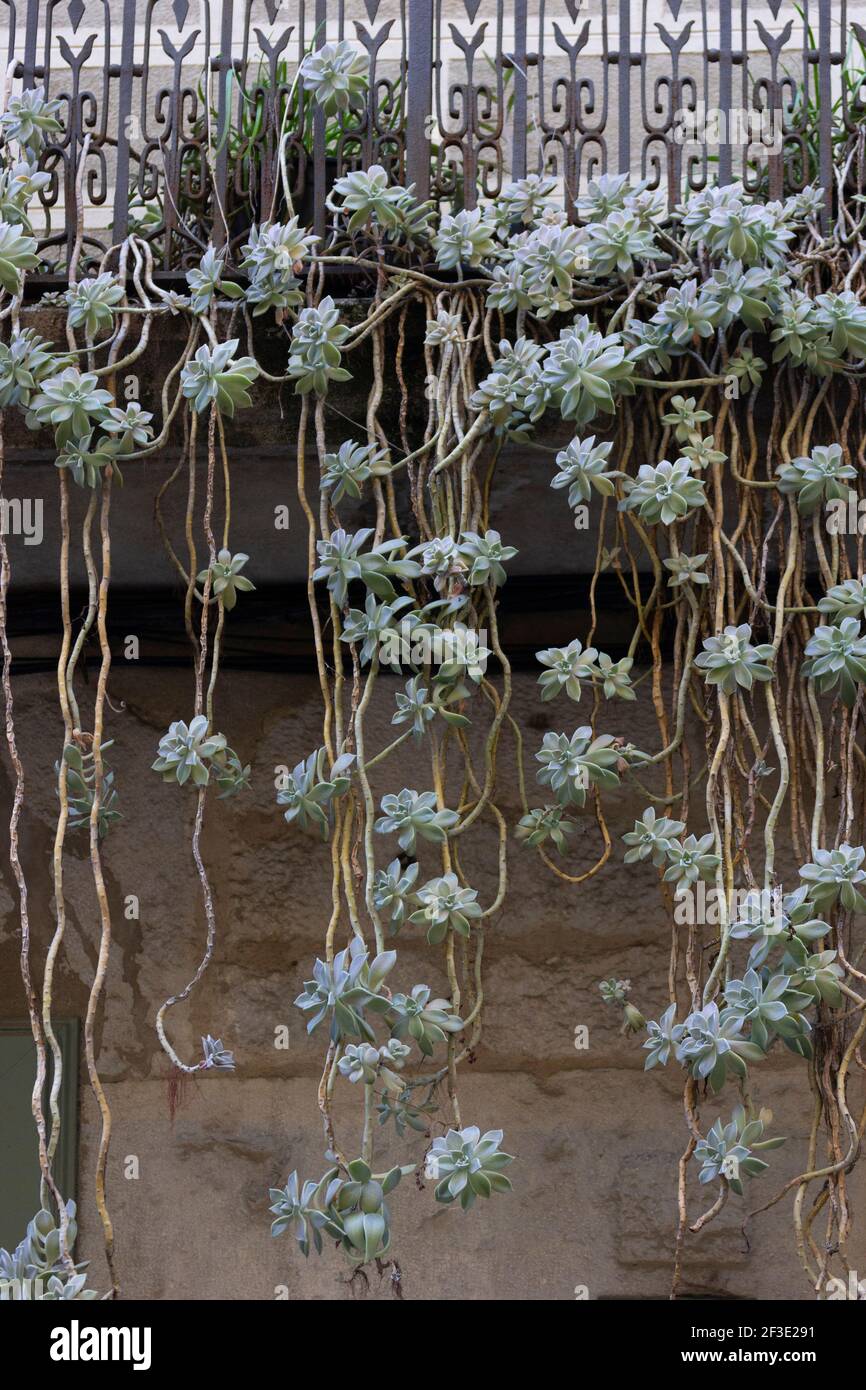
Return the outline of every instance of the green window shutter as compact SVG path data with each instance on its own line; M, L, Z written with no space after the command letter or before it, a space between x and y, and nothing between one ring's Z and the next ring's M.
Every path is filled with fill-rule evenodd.
M0 1246L13 1250L25 1234L26 1226L40 1206L40 1174L36 1131L31 1109L31 1099L36 1067L36 1052L29 1021L0 1021L0 1172L4 1176L0 1187ZM78 1120L79 1027L77 1018L53 1022L63 1061L63 1083L59 1101L61 1116L61 1136L54 1164L54 1173L61 1192L66 1199L76 1199ZM47 1126L49 1122L48 1101L52 1069L50 1047L48 1053L48 1074L44 1101Z

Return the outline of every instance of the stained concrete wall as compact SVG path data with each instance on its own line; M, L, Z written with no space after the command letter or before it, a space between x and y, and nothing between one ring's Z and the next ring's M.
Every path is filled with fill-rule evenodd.
M189 1087L173 1124L169 1115L168 1066L152 1027L159 1002L189 979L206 934L189 850L194 798L149 771L160 732L191 709L191 678L186 672L148 669L117 661L110 682L112 753L124 816L103 846L115 936L97 1048L113 1116L109 1192L124 1296L147 1299L272 1299L279 1290L294 1299L390 1298L389 1280L350 1284L337 1251L305 1263L288 1237L270 1238L267 1191L296 1167L304 1178L323 1171L323 1145L315 1092L325 1043L321 1031L309 1040L294 999L323 940L329 905L329 854L287 826L274 802L273 767L299 759L319 743L319 692L313 678L226 672L219 687L216 722L253 769L253 790L231 802L210 802L203 847L215 890L219 927L215 959L197 995L170 1015L169 1030L183 1056L197 1058L201 1032L217 1033L237 1056L236 1074L206 1074ZM632 978L636 1002L652 1017L665 1008L670 929L650 867L622 867L619 837L644 806L642 797L624 789L604 794L615 850L604 872L577 889L553 878L531 853L509 841L509 899L486 933L487 1022L476 1060L460 1069L463 1122L504 1128L515 1191L465 1212L436 1206L430 1185L405 1181L393 1196L394 1241L407 1299L572 1300L579 1285L593 1298L667 1296L676 1212L676 1159L685 1142L679 1068L645 1074L639 1040L620 1037L617 1016L602 1005L596 984L609 975ZM804 1166L809 1095L805 1066L785 1052L755 1068L754 1094L775 1112L774 1131L790 1136L765 1178L687 1245L685 1288L723 1296L810 1298L794 1252L789 1197L741 1232L742 1215ZM52 927L50 852L55 808L52 768L63 738L50 676L24 674L15 680L18 728L29 793L22 834L38 974ZM58 1013L83 1015L96 957L98 928L85 835L69 834L66 873L70 913L56 991ZM94 1101L84 1084L81 1105L81 1253L92 1260L92 1284L106 1285L91 1189L98 1131ZM0 927L0 1015L22 1015L13 892L4 856ZM532 754L547 727L572 729L574 706L539 704L533 677L517 677L514 706ZM395 989L421 981L445 989L437 951L410 926L398 938ZM482 826L462 851L467 876L486 904L494 893L492 830ZM375 771L374 793L430 784L422 755L411 748ZM603 727L651 747L656 739L642 702L635 707L607 706ZM394 684L384 680L368 722L371 750L389 740ZM584 815L568 862L572 872L589 866L600 848L595 820ZM501 752L499 805L512 826L520 815L511 747ZM337 1133L349 1149L358 1089L339 1083ZM420 1160L425 1141L388 1137L382 1161ZM851 1193L862 1214L850 1252L866 1268L862 1182ZM693 1218L708 1204L692 1163L689 1200ZM589 1050L575 1051L573 1030L582 1023L590 1029ZM140 898L140 921L124 920L123 898ZM290 1050L274 1048L274 1029L289 1026ZM393 843L376 836L381 863L392 857ZM139 1159L138 1180L123 1177L126 1158ZM3 760L2 805L9 805L9 770ZM707 1126L719 1109L711 1100L702 1109ZM422 875L436 865L422 854Z

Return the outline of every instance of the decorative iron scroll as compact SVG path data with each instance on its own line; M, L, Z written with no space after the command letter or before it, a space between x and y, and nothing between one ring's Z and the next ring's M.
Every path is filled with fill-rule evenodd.
M849 26L843 0L486 0L178 0L0 0L0 45L5 41L8 71L25 87L44 86L61 104L62 131L41 156L51 181L41 194L45 221L38 231L48 267L61 274L71 240L76 186L82 189L85 247L108 247L134 226L153 242L161 270L177 272L209 242L240 244L251 222L265 218L289 197L305 221L323 230L328 188L345 169L378 163L426 196L470 207L495 196L508 179L544 169L558 175L567 204L595 173L624 170L664 188L671 201L711 180L740 178L777 196L816 180L832 199L833 147L852 128L864 59L858 23ZM345 38L367 58L370 78L365 107L331 119L316 111L297 70L306 51Z

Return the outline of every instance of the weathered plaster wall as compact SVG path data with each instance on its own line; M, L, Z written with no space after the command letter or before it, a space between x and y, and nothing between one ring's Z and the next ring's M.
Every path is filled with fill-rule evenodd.
M113 759L125 817L105 842L105 866L114 919L114 942L98 1050L114 1121L108 1186L124 1295L130 1298L270 1298L283 1286L292 1299L360 1297L335 1251L305 1263L289 1239L269 1237L266 1192L296 1166L303 1176L319 1175L324 1162L315 1088L325 1039L305 1037L304 1019L292 1005L322 939L329 903L329 853L287 827L274 803L273 766L298 759L319 743L319 692L312 678L225 672L218 691L217 722L254 770L253 790L235 802L210 802L204 845L220 918L216 957L199 993L170 1016L170 1033L184 1055L197 1057L201 1032L217 1033L237 1053L237 1073L206 1075L189 1089L173 1125L168 1112L167 1065L152 1028L158 1003L188 979L204 942L204 926L189 849L194 799L149 771L159 733L191 707L191 677L183 671L148 669L117 661L111 678ZM639 1041L621 1038L615 1014L602 1006L596 983L610 974L633 979L635 1000L654 1017L665 1006L669 929L649 867L623 868L617 840L644 803L623 790L604 797L616 848L604 873L580 889L556 881L532 855L509 842L511 888L505 909L490 927L486 954L487 1026L475 1063L462 1068L463 1122L504 1127L516 1190L466 1213L435 1206L431 1189L415 1192L410 1179L393 1195L394 1241L407 1299L570 1299L582 1284L593 1298L666 1297L676 1210L676 1158L684 1143L679 1068L644 1075ZM728 1296L809 1298L809 1290L796 1264L788 1198L740 1234L742 1203L733 1199L721 1219L688 1243L686 1287ZM55 807L52 766L61 746L52 677L22 675L15 680L18 727L29 792L22 841L31 894L35 962L42 962L52 924L50 855ZM58 1013L83 1015L96 953L97 925L86 843L80 832L70 835L65 874L71 911L56 993ZM791 1136L752 1195L763 1200L803 1165L808 1094L805 1070L790 1054L774 1055L756 1074L756 1094L775 1111L775 1131ZM93 1260L93 1284L105 1284L91 1191L97 1132L94 1103L84 1083L81 1116L81 1253ZM0 907L0 1015L22 1014L15 912L4 855ZM547 727L573 727L574 707L540 706L531 676L516 679L515 706L533 752ZM434 950L410 926L400 935L395 987L444 984ZM482 827L463 853L468 879L490 901L493 831ZM376 769L375 793L429 783L421 758L410 749L395 766ZM603 725L651 745L654 731L638 707L608 706ZM393 695L385 681L369 720L371 748L387 741ZM500 806L512 825L520 814L508 747L502 752ZM584 817L570 865L589 866L599 846L595 821ZM866 1268L866 1218L860 1181L851 1190L861 1214L851 1251ZM422 1155L423 1142L389 1140L386 1153L396 1161ZM343 1082L338 1120L343 1136L358 1093ZM690 1210L696 1217L707 1200L691 1167ZM274 1029L285 1023L291 1032L289 1052L274 1049ZM124 920L123 897L140 897L140 921ZM590 1027L590 1049L575 1051L574 1028ZM140 1178L124 1179L124 1159L138 1156ZM2 805L9 805L8 768L3 760ZM368 1297L391 1297L385 1282L370 1288ZM383 863L393 844L376 837Z

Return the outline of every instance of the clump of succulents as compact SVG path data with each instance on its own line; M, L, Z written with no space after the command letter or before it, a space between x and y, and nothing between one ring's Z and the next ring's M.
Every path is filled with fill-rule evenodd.
M287 774L277 792L277 805L286 808L284 813L287 824L295 823L301 830L318 833L324 841L329 838L331 826L331 803L347 792L350 782L349 774L354 764L354 754L346 753L338 756L331 767L327 767L326 750L322 747L297 764L291 773Z
M102 331L111 331L115 308L123 300L124 290L113 274L105 272L96 276L86 277L70 288L66 296L68 308L67 317L70 327L83 329L88 339L93 339Z
M603 335L592 326L586 316L581 316L571 327L561 330L559 338L550 345L541 373L541 380L552 404L558 407L564 419L574 420L578 427L589 422L599 411L612 415L615 410L614 396L633 393L634 363L618 334Z
M238 593L253 592L255 587L249 579L241 573L250 557L241 551L233 555L229 549L224 548L219 551L213 564L199 573L197 577L199 583L204 583L210 577L213 594L217 597L227 611L231 611L236 605Z
M340 445L337 453L324 454L321 482L321 489L330 493L332 502L336 504L345 496L360 501L362 485L373 476L385 476L389 470L386 456L383 450L372 444L362 445L348 439Z
M332 1041L337 1042L344 1038L360 1038L371 1043L375 1042L375 1034L366 1013L385 1014L393 1004L382 991L383 982L396 963L396 951L380 952L371 962L363 942L356 936L348 946L336 954L331 962L316 961L313 970L313 979L305 983L304 991L295 1000L296 1007L310 1014L306 1031L311 1034L323 1020L328 1019Z
M458 202L433 233L430 207L378 165L342 173L327 201L338 243L382 258L383 304L391 288L404 295L411 278L402 272L401 247L426 246L425 270L433 257L459 284L466 266L487 282L486 307L495 316L516 315L514 342L491 340L459 292L442 291L426 325L427 362L440 363L440 393L432 400L424 448L453 449L449 435L487 432L466 460L470 470L506 437L524 437L550 407L578 425L652 383L637 374L680 375L662 419L678 452L674 460L642 465L635 479L614 471L613 445L580 434L556 454L555 489L567 489L571 508L622 492L615 550L599 542L600 568L620 567L640 523L673 527L651 603L677 609L678 642L690 652L701 633L710 543L701 540L715 521L702 473L720 486L725 455L711 429L715 399L707 387L738 383L735 393L757 390L767 366L748 345L751 334L769 334L775 361L853 378L866 354L866 311L852 294L802 292L808 273L790 253L798 220L813 219L824 204L814 189L801 198L763 204L738 185L691 195L674 214L672 235L664 195L610 174L591 180L576 204L577 228L562 205L555 179L535 174L508 185L493 207L461 209ZM456 936L477 940L484 913L459 864L419 886L422 841L441 845L460 822L441 794L405 789L382 798L378 834L394 834L402 854L378 870L367 845L365 884L360 855L366 812L353 796L343 849L353 936L349 945L313 967L313 976L295 1003L308 1016L308 1030L327 1024L330 1042L328 1086L338 1076L365 1091L363 1157L272 1191L273 1234L290 1229L305 1255L327 1236L357 1265L387 1254L392 1234L386 1198L409 1169L373 1170L370 1126L375 1106L381 1124L425 1134L437 1109L437 1088L459 1052L474 1047L474 1009L465 1025L450 1002L418 984L406 994L387 989L396 954L380 949L383 931L424 926L432 945ZM486 494L451 495L449 475L430 462L408 470L414 501L424 479L435 500L416 537L397 536L390 482L376 531L342 529L331 512L343 500L360 501L366 483L390 473L390 445L342 443L336 453L321 453L321 528L314 578L328 589L335 639L352 649L354 719L363 685L381 666L400 674L391 723L420 739L469 720L459 711L482 684L488 654L475 628L516 551L487 526ZM809 1055L808 1011L814 1004L838 1008L848 992L836 951L817 949L831 929L819 913L866 910L864 849L820 850L801 871L802 887L772 913L763 902L732 910L722 933L722 958L709 957L710 987L680 1023L674 1005L649 1022L628 999L629 981L603 981L600 995L623 1012L625 1032L646 1029L647 1068L676 1059L695 1079L718 1091L777 1042ZM248 288L224 281L225 256L209 248L188 278L190 296L161 295L161 306L202 316L209 337L215 299L241 297L256 315L273 308L290 337L288 376L298 393L322 396L349 377L342 351L364 336L342 323L332 298L305 306L299 277L317 242L296 219L253 227L241 253ZM147 447L151 417L136 404L121 411L79 370L35 340L0 347L0 395L58 431L59 464L91 487L118 456ZM614 788L630 762L660 762L589 726L547 735L536 757L551 802L524 812L517 839L539 849L565 849L589 787ZM679 892L725 880L721 833L688 835L683 821L648 808L625 837L627 863L643 861ZM833 585L820 604L834 626L818 629L808 647L805 675L851 702L866 671L859 619L866 613L859 579ZM451 1130L430 1147L437 1201L471 1204L502 1189L500 1131ZM328 839L336 800L350 791L355 755L332 759L323 747L285 773L277 798L288 822ZM633 700L632 656L616 659L578 641L539 652L541 696L579 699L585 681L607 698ZM234 787L249 773L204 719L176 724L161 741L156 766L167 779ZM329 117L367 105L368 64L348 43L325 44L302 60L299 101L311 97ZM754 644L747 624L710 636L693 665L724 695L772 679L774 646ZM726 1127L719 1121L697 1147L702 1182L724 1177L734 1191L764 1168L762 1123L740 1110ZM211 340L184 369L183 392L198 410L250 404L236 340L216 347ZM854 473L838 446L818 447L779 470L776 482L806 516L824 500L838 500ZM123 296L110 274L69 292L69 319L91 335L109 328ZM198 577L229 610L250 584L241 574L246 557L223 550ZM18 237L26 233L27 168L8 187L0 180L0 208ZM402 1072L417 1043L423 1059L445 1045L446 1066L420 1080ZM203 1037L201 1070L234 1064L219 1038ZM86 776L83 791L68 768L72 822L90 817ZM747 769L752 807L768 774L764 749ZM492 364L470 399L471 344ZM361 941L355 906L373 919L378 955ZM354 745L360 726L337 719L336 750ZM576 302L602 305L598 322L575 316ZM446 637L455 647L441 663L428 645ZM682 543L708 543L707 553L683 554ZM408 657L390 639L420 640ZM420 600L396 591L419 578ZM610 281L641 279L633 294ZM694 696L684 669L680 700ZM661 759L683 744L679 716L675 741ZM483 686L499 721L498 694ZM734 417L719 416L719 440Z
M479 919L482 915L481 905L477 901L477 890L461 886L455 873L449 872L438 878L434 878L417 890L418 910L411 915L410 922L427 926L427 940L429 944L438 944L443 941L450 930L465 938L469 938L471 930L470 921Z
M745 623L738 626L727 625L721 635L708 638L703 643L704 651L695 658L695 666L705 672L705 678L708 684L717 686L727 694L733 694L738 687L751 691L755 681L761 682L772 680L772 671L769 662L775 657L772 644L753 645L751 641L752 632L750 625Z
M637 511L641 518L651 524L661 523L667 525L680 521L696 508L705 505L704 481L692 473L690 460L678 457L673 463L665 459L656 465L644 464L639 467L637 478L626 482L626 494L619 504L622 510Z
M431 989L427 985L417 984L408 995L399 992L391 998L388 1013L388 1022L393 1036L399 1040L410 1038L415 1041L424 1056L432 1056L435 1044L446 1042L449 1035L460 1032L464 1026L462 1020L455 1015L450 1001L440 998L431 998Z
M857 886L866 882L866 870L862 867L866 854L864 847L842 843L834 850L816 849L814 861L800 867L799 874L804 883L809 903L819 912L826 912L838 902L845 910L861 913L866 912L866 900Z
M803 665L803 675L814 681L819 693L825 693L839 689L840 698L849 707L855 703L858 686L866 680L866 637L862 636L860 621L854 617L844 617L835 626L818 626L804 648L806 659Z
M818 603L818 610L829 616L832 624L837 625L842 618L862 619L866 614L866 575L855 578L851 578L831 587Z
M608 472L608 462L612 444L608 442L596 443L595 435L583 440L574 438L565 449L558 452L555 460L558 471L551 483L551 488L558 489L568 487L568 503L572 508L590 502L593 490L601 496L613 496L615 491L614 476Z
M579 639L574 639L564 648L552 648L536 653L536 658L545 669L539 679L543 700L550 700L562 692L577 702L581 697L581 681L588 681L601 686L605 698L620 698L633 701L635 694L631 687L630 672L634 659L626 656L615 663L607 653L600 653L594 648L583 649Z
M201 1038L203 1056L202 1061L199 1065L199 1070L234 1070L235 1066L234 1056L230 1051L224 1048L221 1039L216 1039L209 1034Z
M407 919L407 915L415 903L415 885L419 872L418 862L412 862L404 867L399 858L394 858L386 868L377 870L374 878L373 889L373 902L376 909L390 925L392 932L397 932Z
M66 770L66 788L68 799L69 827L73 829L89 826L96 793L96 772L93 752L83 753L76 744L67 744L63 751L63 760ZM98 838L103 838L113 824L123 817L117 806L117 794L113 771L103 763L97 818ZM111 746L111 740L101 745L103 755Z
M541 845L549 839L560 853L564 853L567 846L567 835L572 834L575 828L573 823L565 818L566 807L559 805L546 805L531 810L521 817L515 830L516 838L531 848Z
M741 1078L747 1074L747 1061L760 1061L765 1054L761 1048L740 1036L744 1025L743 1017L728 1010L720 1012L716 1002L710 1002L687 1017L683 1025L683 1030L676 1045L676 1058L683 1065L688 1067L694 1078L707 1081L715 1093L721 1089L729 1073Z
M338 528L325 540L317 541L318 565L313 574L314 580L325 580L337 604L342 607L346 602L349 582L358 578L378 597L386 601L394 600L396 596L391 578L407 579L416 577L422 570L414 559L400 557L398 552L405 549L406 541L400 537L384 541L365 552L362 548L374 533L371 528L364 528L354 534Z
M587 790L592 784L611 788L619 784L618 766L620 755L612 735L594 736L590 726L581 726L571 736L550 732L545 734L541 750L534 756L543 765L536 775L540 784L551 788L558 802L563 805L574 804L582 807L585 803Z
M151 768L161 773L164 782L175 782L181 786L189 782L198 787L208 786L212 775L224 793L237 789L248 780L249 768L241 766L236 754L228 747L225 735L211 732L208 719L203 715L197 715L187 724L184 720L174 721L160 740L157 757Z
M258 365L252 357L235 357L239 339L231 339L215 346L204 344L198 348L193 358L185 364L181 373L181 387L183 395L192 402L192 408L200 414L214 404L221 413L232 419L237 408L248 408L252 405L249 390L259 373Z
M305 260L309 259L319 238L300 226L298 218L294 216L286 223L267 222L252 227L247 241L242 248L241 268L248 276L249 284L245 294L246 302L253 306L253 315L258 316L273 308L280 318L289 309L294 309L304 302L300 282L297 277Z
M462 531L457 549L467 568L469 585L480 585L489 584L494 588L505 583L507 577L503 564L518 554L516 547L503 545L499 531L488 529L483 536L471 531Z
M766 1117L764 1113L751 1119L743 1106L737 1106L730 1122L724 1125L720 1119L716 1120L706 1137L699 1140L694 1151L695 1160L701 1164L699 1180L703 1185L719 1179L724 1179L732 1191L739 1196L743 1196L743 1179L757 1177L767 1170L768 1164L756 1156L758 1151L775 1149L786 1141L782 1138L763 1138Z
M482 208L460 210L454 214L444 214L440 220L439 227L432 239L432 245L439 267L444 270L454 269L462 265L477 269L484 259L495 256L498 249L495 239L495 225Z
M9 343L0 343L0 409L15 406L27 407L42 380L56 372L58 360L51 345L32 329L13 329Z
M435 792L420 792L405 788L397 794L386 794L381 801L382 816L375 821L375 831L384 834L397 833L399 847L410 855L415 853L418 838L434 843L444 843L449 831L457 824L458 814L452 810L438 807Z
M77 1263L71 1266L65 1261L61 1229L49 1211L41 1208L28 1224L25 1236L13 1251L0 1247L0 1301L93 1301L100 1297L97 1291L86 1288L86 1263ZM77 1237L76 1206L71 1200L66 1203L66 1253L73 1249Z
M665 816L657 816L653 807L648 807L640 819L635 822L634 830L623 835L623 840L629 847L624 857L625 864L649 859L657 868L664 864L674 845L685 829L685 823Z
M293 329L287 369L289 377L294 381L296 392L300 394L314 393L320 396L325 395L331 383L351 380L351 373L341 365L341 349L349 334L348 326L340 322L339 313L331 296L325 296L317 306L310 306L301 310Z
M366 58L346 40L333 43L326 43L308 53L301 63L300 74L306 91L310 92L319 107L329 116L364 107L368 83L368 66Z
M438 1181L434 1194L437 1201L448 1205L457 1199L464 1210L471 1208L477 1197L489 1198L494 1192L506 1192L511 1190L512 1184L502 1171L513 1161L513 1157L499 1149L504 1133L500 1130L490 1130L482 1136L478 1127L470 1126L458 1131L450 1129L445 1136L433 1139L428 1156L428 1173Z
M671 576L668 582L671 588L682 587L687 585L704 586L709 584L709 577L704 571L704 566L708 557L708 553L702 553L692 556L681 552L675 556L665 558L662 563L670 572Z
M58 99L49 99L44 89L33 87L24 89L8 98L5 109L0 119L0 130L7 141L15 141L32 156L40 153L46 137L63 131L57 116L62 104Z
M816 446L808 457L800 457L779 468L778 473L780 493L795 495L798 509L805 515L810 515L823 500L846 499L849 489L848 482L856 476L856 469L850 464L844 462L841 445L835 443L827 446Z
M55 376L47 377L39 383L39 392L30 398L27 425L33 429L46 424L54 428L56 444L60 450L71 441L82 440L90 435L95 423L100 423L106 412L114 404L112 394L99 386L97 376L92 373L81 373L76 367L68 366Z

